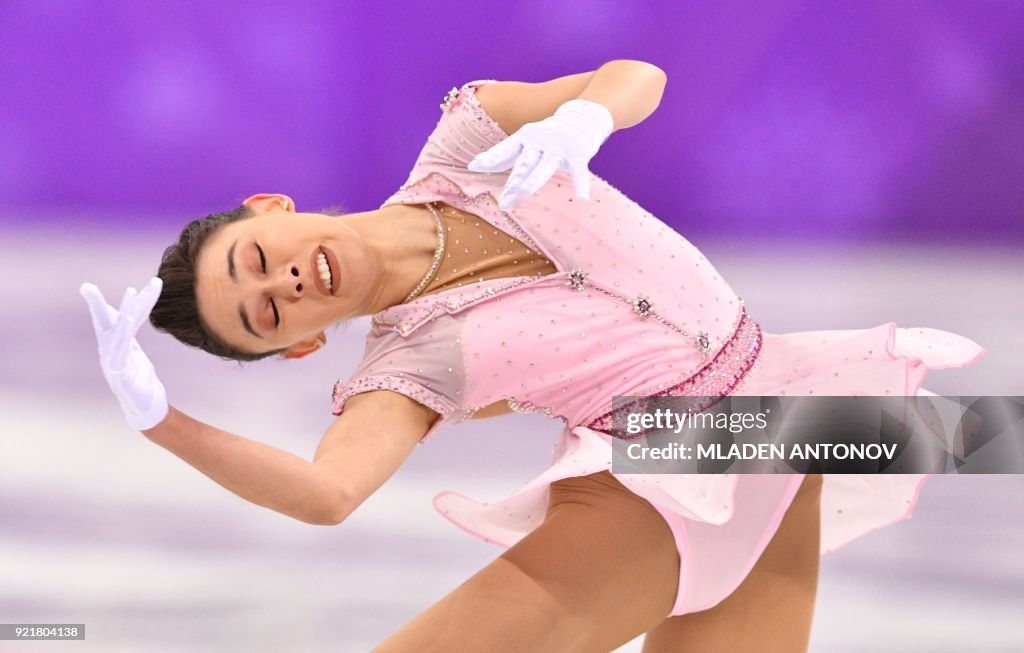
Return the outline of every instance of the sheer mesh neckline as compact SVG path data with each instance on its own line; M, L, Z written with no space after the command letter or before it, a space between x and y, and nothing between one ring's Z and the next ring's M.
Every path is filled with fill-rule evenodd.
M426 287L417 298L440 293L450 289L499 278L544 276L558 273L556 266L541 253L531 249L521 241L476 215L441 202L433 202L440 214L445 231L445 241L440 263Z

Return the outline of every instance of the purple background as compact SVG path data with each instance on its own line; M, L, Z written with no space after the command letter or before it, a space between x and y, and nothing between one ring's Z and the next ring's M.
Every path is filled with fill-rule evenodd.
M350 211L373 210L402 183L439 113L438 103L450 87L478 78L536 81L594 69L612 58L636 58L659 64L670 77L661 105L646 122L615 134L592 162L592 169L673 226L690 234L853 240L1024 241L1024 75L1024 2L528 2L362 3L319 0L295 6L242 3L7 1L0 4L0 187L6 223L32 219L166 229L207 213L231 208L254 192L289 192L303 211L339 205Z
M924 387L944 395L1024 395L1024 307L1005 298L1024 296L1023 78L1010 67L1024 59L1024 2L639 2L369 3L303 2L299 8L227 0L217 3L0 0L0 255L7 275L0 285L0 341L5 345L0 387L0 623L80 622L90 629L86 641L27 648L50 651L191 653L367 651L492 560L500 550L453 527L431 507L432 496L448 488L485 501L506 496L545 468L562 423L534 414L460 423L418 452L341 527L312 527L242 500L128 427L97 365L95 337L77 286L91 280L113 301L154 274L161 251L186 220L231 207L253 192L287 192L307 211L341 204L350 211L373 210L404 181L450 87L479 77L534 81L585 71L617 57L649 60L670 74L662 106L644 123L614 135L592 163L593 170L684 233L710 259L770 333L869 328L889 321L962 333L990 350L976 366L929 373ZM810 650L822 653L973 651L1024 651L1019 594L1024 582L1024 475L937 476L926 484L911 520L882 529L824 558ZM176 407L207 423L309 459L330 423L329 389L354 371L363 354L370 319L364 316L331 334L326 350L301 360L233 366L144 327L138 336ZM618 653L639 653L639 637Z

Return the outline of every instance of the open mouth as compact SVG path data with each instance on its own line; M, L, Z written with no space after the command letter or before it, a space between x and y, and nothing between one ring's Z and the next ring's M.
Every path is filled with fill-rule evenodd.
M314 280L318 290L325 296L332 296L337 294L337 290L340 284L340 277L338 259L330 249L321 245L314 251L311 261L314 271Z
M320 280L327 290L329 294L333 293L333 276L327 256L321 249L316 255L316 264Z

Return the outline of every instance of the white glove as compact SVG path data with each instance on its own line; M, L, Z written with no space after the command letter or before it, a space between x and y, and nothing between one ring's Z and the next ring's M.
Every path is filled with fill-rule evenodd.
M134 337L154 306L162 289L162 280L154 276L139 294L131 286L126 290L119 311L108 304L95 284L83 283L79 291L88 304L97 338L101 368L108 385L118 399L128 424L136 430L147 430L161 422L169 411L165 388L156 376L154 367Z
M525 193L536 193L559 168L566 170L571 174L576 194L580 198L589 199L590 182L588 164L603 143L614 130L613 116L605 106L593 101L576 98L561 105L554 114L538 122L528 123L504 140L476 156L466 167L473 172L497 172L514 168L498 201L503 211L512 208L518 196Z

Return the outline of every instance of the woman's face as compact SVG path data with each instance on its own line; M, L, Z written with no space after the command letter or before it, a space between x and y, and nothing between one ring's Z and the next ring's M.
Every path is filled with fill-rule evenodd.
M298 357L315 350L325 328L358 313L370 292L379 264L364 240L341 219L316 213L298 213L284 208L293 206L291 199L281 195L256 195L245 201L256 215L224 225L203 246L196 261L196 294L198 311L209 330L226 344L241 351L257 354L286 348L286 357ZM330 279L326 282L319 268L326 258Z

